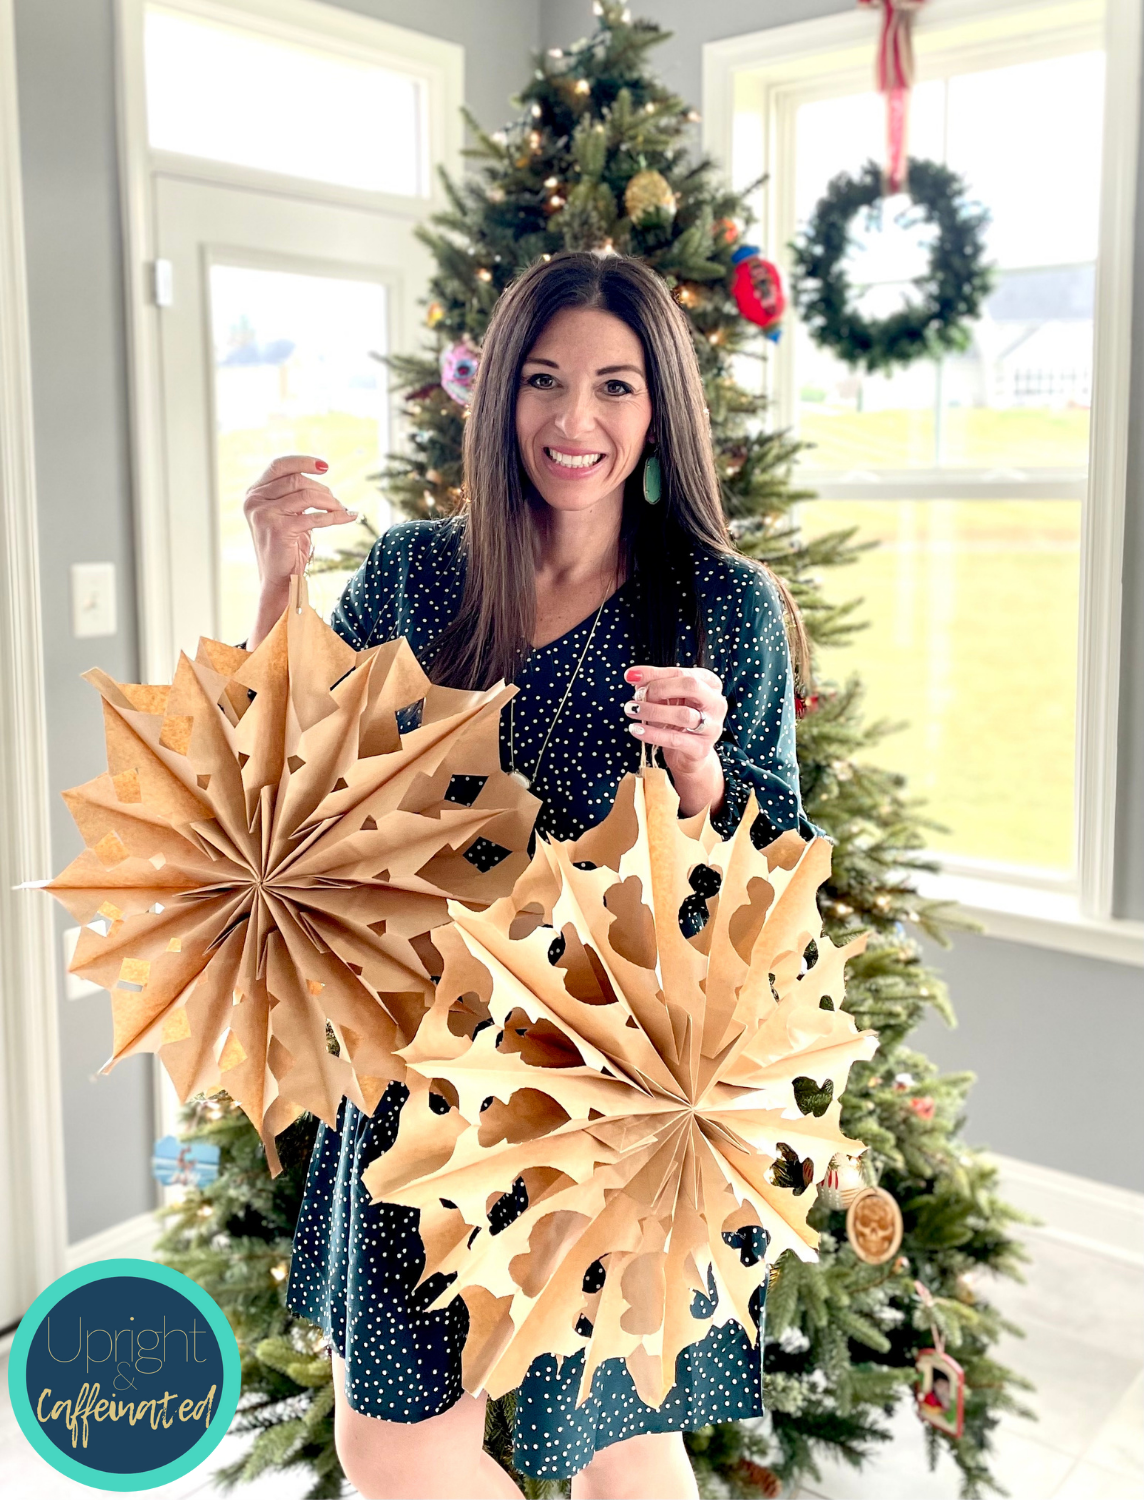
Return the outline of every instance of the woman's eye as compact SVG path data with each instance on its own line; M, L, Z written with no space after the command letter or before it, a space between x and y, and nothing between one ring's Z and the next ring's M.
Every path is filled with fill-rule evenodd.
M553 382L553 377L549 374L543 372L539 372L527 377L525 383L535 389L541 389L545 390L553 388L551 384L540 385L536 382Z
M631 393L632 387L627 383L618 379L613 379L606 382L606 387L608 395L622 395Z

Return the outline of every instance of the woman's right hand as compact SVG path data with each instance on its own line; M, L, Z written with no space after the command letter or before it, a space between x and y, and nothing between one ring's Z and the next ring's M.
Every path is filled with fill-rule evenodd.
M344 508L325 484L312 475L327 472L327 462L311 455L286 455L274 458L260 477L246 492L243 509L252 534L261 583L260 601L256 621L247 643L251 650L264 638L287 605L291 576L304 573L312 552L312 532L315 528L344 524L357 520L357 513Z

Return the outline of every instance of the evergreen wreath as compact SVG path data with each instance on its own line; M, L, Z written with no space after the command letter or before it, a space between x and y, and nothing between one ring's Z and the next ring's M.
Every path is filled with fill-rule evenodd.
M800 239L793 245L795 301L812 340L850 365L874 373L969 346L969 322L977 317L993 283L992 271L985 263L984 230L989 221L988 210L967 200L965 181L950 168L930 160L910 158L906 191L922 220L938 228L926 272L914 281L921 295L886 318L866 318L856 309L843 263L851 243L850 227L856 215L885 201L882 169L871 160L854 176L842 172L831 181Z

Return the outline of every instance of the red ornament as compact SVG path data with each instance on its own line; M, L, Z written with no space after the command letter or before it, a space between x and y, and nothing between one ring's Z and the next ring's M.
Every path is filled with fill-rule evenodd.
M797 719L803 719L818 708L819 696L816 692L805 696L795 694L795 711Z
M936 1107L935 1100L929 1096L921 1096L909 1100L909 1108L924 1122L933 1121Z
M720 218L712 225L712 232L717 238L721 237L725 243L732 244L739 236L740 230L732 218Z
M769 338L777 339L779 323L787 304L779 271L774 264L764 259L756 246L742 245L734 252L732 259L735 269L731 285L731 291L743 316L760 327Z

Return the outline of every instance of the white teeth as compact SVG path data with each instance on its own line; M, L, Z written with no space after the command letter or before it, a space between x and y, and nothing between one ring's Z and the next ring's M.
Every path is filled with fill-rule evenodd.
M577 455L561 453L547 448L544 450L550 458L562 466L572 468L585 468L593 465L603 458L603 454L583 454Z

